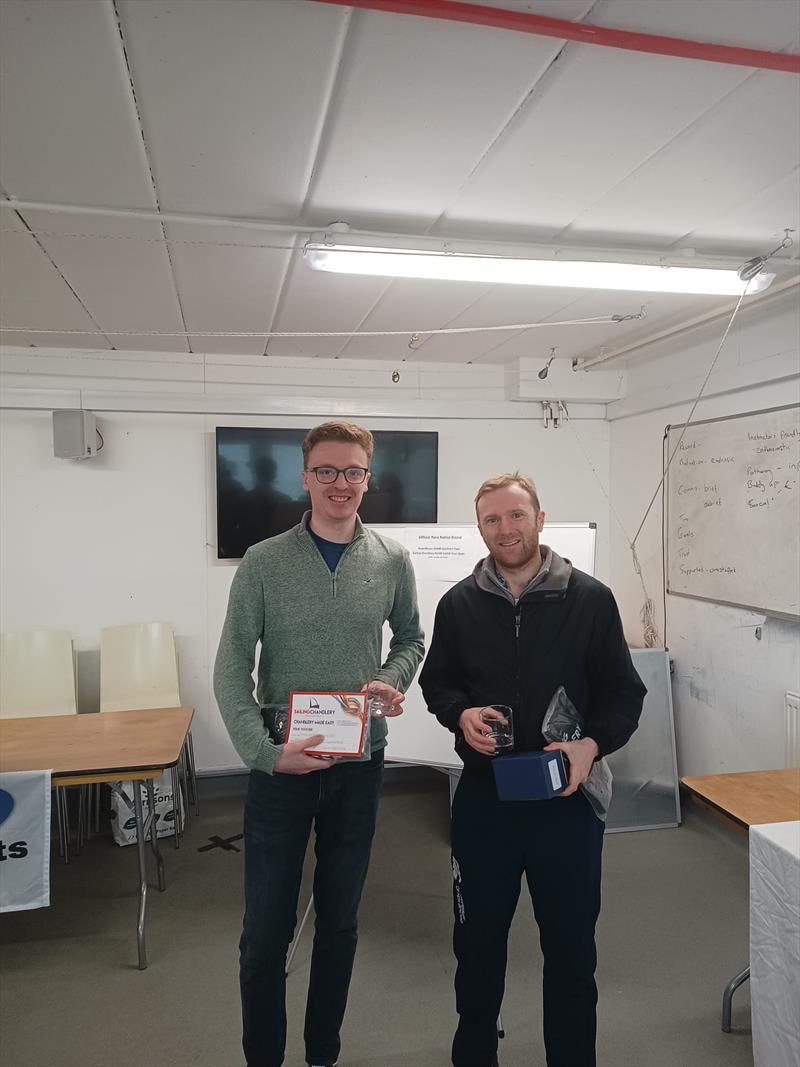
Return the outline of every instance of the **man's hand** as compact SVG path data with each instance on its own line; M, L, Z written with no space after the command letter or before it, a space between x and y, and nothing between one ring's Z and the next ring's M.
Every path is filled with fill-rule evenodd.
M587 779L599 750L597 743L589 736L576 741L562 742L552 742L545 747L544 751L561 750L568 763L569 780L567 786L559 796L568 796L576 792L580 784Z
M486 755L494 755L496 750L496 742L489 727L481 718L481 713L487 710L483 707L472 707L464 710L459 717L459 726L468 744L479 753Z
M278 773L302 775L321 770L328 769L333 763L332 758L313 755L307 751L318 745L324 741L324 735L315 735L307 739L288 742L283 745L273 770Z
M403 714L403 702L406 695L387 683L378 680L374 680L362 686L362 691L374 692L383 696L388 705L383 717L395 717Z

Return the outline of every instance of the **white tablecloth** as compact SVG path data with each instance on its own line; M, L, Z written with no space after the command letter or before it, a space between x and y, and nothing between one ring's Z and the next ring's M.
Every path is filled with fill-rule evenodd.
M755 1067L798 1067L800 1063L800 821L752 826L750 830L750 958L753 1055Z

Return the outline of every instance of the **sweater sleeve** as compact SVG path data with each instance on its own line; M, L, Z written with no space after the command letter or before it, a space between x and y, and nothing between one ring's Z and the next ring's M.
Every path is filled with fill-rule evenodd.
M455 638L455 630L451 616L452 610L449 597L445 595L440 601L436 611L433 633L427 655L420 676L420 684L428 710L435 715L439 722L454 733L458 732L458 722L461 714L471 703L468 695L462 687L463 672Z
M214 667L214 691L223 720L238 754L247 766L271 774L282 747L272 744L263 722L259 705L254 696L253 670L256 646L262 635L264 622L264 601L263 584L254 560L246 553L232 582L227 611Z
M376 674L376 678L405 692L413 679L424 652L424 634L420 624L415 577L409 553L404 550L401 568L396 585L392 609L388 619L392 634L388 655L380 670Z
M607 755L625 745L636 730L647 690L634 667L625 639L619 611L611 591L605 588L603 601L598 611L588 652L587 673L591 698L591 710L585 722L585 734L597 742L600 756Z

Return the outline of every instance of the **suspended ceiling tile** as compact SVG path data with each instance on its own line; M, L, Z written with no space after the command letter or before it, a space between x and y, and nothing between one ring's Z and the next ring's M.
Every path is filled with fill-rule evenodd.
M4 0L0 5L0 63L3 75L0 105L1 181L8 194L20 199L152 209L155 202L112 4L86 0Z
M786 49L800 32L800 10L795 0L771 0L767 3L717 0L712 3L698 3L694 0L635 0L603 0L596 4L588 21L595 25L712 43L774 51ZM712 65L686 60L687 64L707 67Z
M772 72L759 72L652 158L577 218L565 235L571 240L590 243L607 241L610 235L627 236L650 232L658 235L664 241L674 242L693 230L701 230L707 219L713 219L780 180L797 168L800 155L800 97L795 79ZM740 236L732 217L730 238Z
M188 330L252 332L269 330L281 284L294 242L290 235L232 227L215 227L168 224L167 235L176 242L170 245L175 274ZM263 355L267 338L211 338L192 335L191 344L194 352Z
M22 333L1 331L0 339L4 344L104 348L111 347L104 337L61 334L45 334L37 331L49 329L94 331L97 327L36 241L26 230L13 212L5 211L0 216L4 232L0 236L0 324L16 327L32 327L31 331Z
M148 2L124 0L118 6L161 206L163 210L229 214L239 217L294 218L300 214L348 16L346 9L301 2L244 2L228 3Z
M419 227L431 224L452 201L460 186L563 45L559 40L430 19L356 11L351 22L346 57L311 192L309 214L323 223L334 217L355 223L368 218L388 226ZM588 4L568 4L570 12L578 13L589 8Z
M524 355L536 355L546 359L551 347L555 347L557 358L572 358L593 349L598 355L601 347L616 348L626 343L629 334L652 334L672 323L679 317L690 318L726 305L724 297L622 292L571 290L555 290L566 304L549 319L589 319L615 315L636 315L644 305L646 318L618 322L556 327L545 326L524 332L488 351L482 361L506 362Z
M465 310L443 325L456 327L526 324L554 316L572 318L572 312L568 305L577 298L574 292L542 287L497 285ZM497 331L486 333L471 333L460 335L440 335L426 339L419 349L417 358L436 361L450 358L457 352L461 361L465 363L484 358L489 362L494 362L494 350L500 345L520 335L520 331ZM514 356L533 354L529 350L529 341ZM465 288L473 288L470 282Z
M119 330L111 342L118 348L132 348L149 351L188 351L186 338L123 336L129 330L179 332L183 327L166 246L160 224L128 219L61 215L26 210L23 215L47 252L99 326L108 336ZM91 337L81 343L93 344Z
M391 279L339 274L313 270L307 267L298 248L291 261L278 313L272 328L279 331L355 331L360 328L362 320L391 283ZM269 340L268 356L294 355L337 357L348 342L348 337L324 338L274 339Z
M412 334L418 333L424 338L424 331L445 327L468 307L489 292L492 287L488 285L414 279L395 279L388 287L377 304L360 327L365 330L402 330L403 335L396 337L352 339L341 352L342 356L354 358L390 358L411 360L416 357L410 346Z
M772 247L782 239L786 228L794 230L794 246L789 252L796 257L798 252L797 241L800 230L800 168L795 168L791 173L718 215L708 217L702 226L681 238L676 247L713 248L723 250L730 244L730 251L740 251L745 241L748 247L760 249L772 242Z
M679 60L579 45L569 46L541 91L517 117L501 141L465 185L435 230L452 234L481 222L483 230L513 234L525 233L544 241L552 238L660 150L707 109L747 77L748 72L740 68L689 63ZM644 225L643 234L658 228Z

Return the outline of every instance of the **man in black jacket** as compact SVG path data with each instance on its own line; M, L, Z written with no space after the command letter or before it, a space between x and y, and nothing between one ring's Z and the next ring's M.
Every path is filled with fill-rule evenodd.
M479 529L490 555L476 565L473 574L449 590L438 604L432 640L419 681L429 709L456 736L455 747L465 764L452 806L452 859L454 880L457 1028L451 1053L454 1067L490 1067L497 1055L496 1023L503 998L508 931L515 911L523 872L530 890L544 958L544 1035L548 1067L594 1067L596 1023L595 926L599 912L603 823L579 788L597 759L625 745L636 728L646 691L633 666L611 590L538 542L545 521L533 482L517 473L489 479L479 489L475 501ZM561 748L569 767L569 782L562 794L548 801L499 802L490 765L496 745L480 712L493 703L513 708L514 751ZM585 722L583 738L546 745L541 730L546 708L561 685Z

